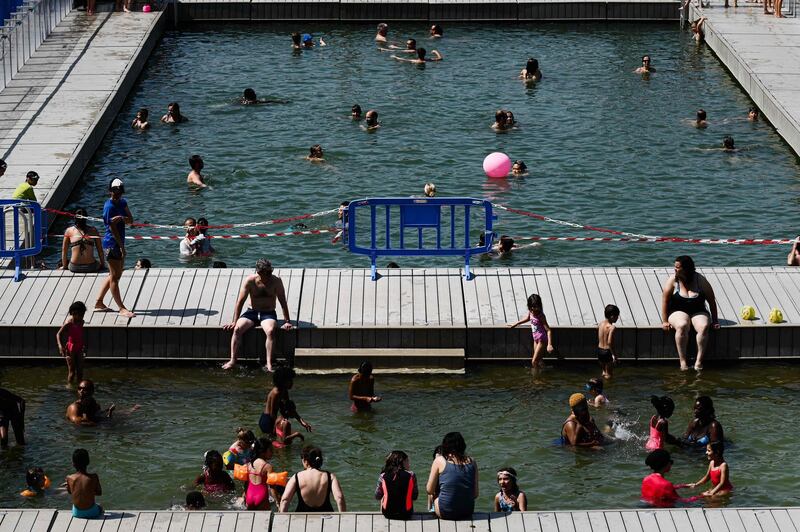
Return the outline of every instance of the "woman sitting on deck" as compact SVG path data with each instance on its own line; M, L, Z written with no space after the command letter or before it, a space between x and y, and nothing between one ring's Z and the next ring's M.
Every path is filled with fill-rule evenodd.
M474 459L466 454L466 444L460 432L452 432L445 435L442 442L442 452L433 461L429 478L427 484L427 493L433 497L434 508L436 515L440 518L450 520L470 519L474 510L474 501L479 495L477 465Z
M662 301L662 327L666 332L671 328L675 330L675 340L682 371L688 370L687 356L688 336L690 326L696 330L697 356L694 366L694 370L701 370L704 356L708 343L708 331L709 325L715 329L719 329L717 307L713 289L704 276L696 272L693 260L688 256L680 256L675 259L674 274L669 277L663 286Z
M99 234L96 228L88 225L86 219L87 211L83 208L77 208L75 212L76 218L73 226L66 229L63 239L61 259L63 268L75 273L93 273L105 268L105 261ZM97 253L97 259L95 255L95 249Z

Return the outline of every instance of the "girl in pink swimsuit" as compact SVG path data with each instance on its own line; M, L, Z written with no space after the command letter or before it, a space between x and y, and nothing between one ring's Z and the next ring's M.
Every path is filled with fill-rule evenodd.
M517 322L509 325L511 328L516 327L526 322L530 322L533 343L532 356L532 364L533 368L538 368L543 366L543 360L545 349L549 355L555 350L552 339L552 332L542 311L542 302L539 294L531 294L527 301L528 313Z
M69 315L57 333L56 340L60 355L65 358L68 368L68 383L79 382L83 380L83 364L86 354L86 346L84 338L84 318L86 311L86 307L84 303L80 301L76 301L69 307Z
M668 419L672 414L674 410L674 402L670 397L666 396L659 397L655 396L651 396L651 402L657 411L657 415L652 416L649 425L649 437L645 446L647 450L652 451L658 449L663 449L665 441L672 444L678 444L678 439L668 433Z
M283 448L291 444L294 439L298 438L303 442L304 436L299 432L292 432L292 428L289 419L297 416L296 407L293 401L289 400L280 402L279 411L279 415L276 421L274 428L276 438L272 443L275 448Z
M272 459L272 442L269 438L263 437L257 440L253 445L252 450L255 460L251 463L247 464L248 470L248 480L245 492L245 502L248 510L270 510L270 488L267 482L269 474L273 472L273 468L267 460ZM277 494L273 494L273 499L278 500Z

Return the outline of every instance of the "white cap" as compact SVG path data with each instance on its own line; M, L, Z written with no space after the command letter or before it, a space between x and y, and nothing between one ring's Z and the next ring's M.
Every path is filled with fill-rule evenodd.
M115 178L111 183L109 188L120 188L124 187L122 180Z

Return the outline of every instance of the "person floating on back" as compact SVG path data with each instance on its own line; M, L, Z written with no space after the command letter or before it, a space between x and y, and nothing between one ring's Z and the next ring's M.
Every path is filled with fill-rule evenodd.
M65 359L68 369L68 384L83 381L83 370L87 349L84 332L84 318L86 311L86 305L81 301L76 301L69 308L69 315L57 333L56 338L59 354Z
M524 316L517 322L507 325L511 328L516 327L528 321L530 322L533 344L531 364L534 369L539 368L543 366L543 359L545 351L548 353L553 353L555 349L553 343L552 331L548 324L542 308L542 300L538 294L531 294L527 299L528 314Z
M620 313L619 309L616 305L610 304L604 308L604 315L606 319L599 324L598 329L598 345L596 351L596 355L604 378L611 378L613 366L617 362L617 358L614 348L615 323L619 320Z
M73 454L72 459L76 473L66 477L67 492L71 495L72 503L72 515L76 518L92 519L101 517L104 513L103 508L96 503L95 497L102 495L102 491L98 475L94 473L88 473L87 469L90 462L88 450L83 449L76 449Z

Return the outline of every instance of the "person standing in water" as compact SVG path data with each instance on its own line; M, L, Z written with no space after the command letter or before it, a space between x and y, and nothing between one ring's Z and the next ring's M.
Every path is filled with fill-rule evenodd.
M273 374L273 387L267 395L265 401L265 408L259 420L259 427L263 433L273 437L275 436L275 423L277 419L279 409L281 404L289 405L290 403L294 406L289 397L289 391L293 386L295 375L294 369L284 366L279 366ZM313 431L311 425L304 420L297 412L295 407L292 412L296 420L309 432Z
M382 401L382 397L375 395L374 388L374 376L372 375L373 369L372 363L364 360L358 369L358 373L353 376L350 382L348 393L349 398L352 402L351 407L352 412L367 411L371 410L371 403Z
M642 66L638 67L634 72L638 74L646 74L655 73L656 69L651 66L651 59L649 55L644 55L642 58Z

